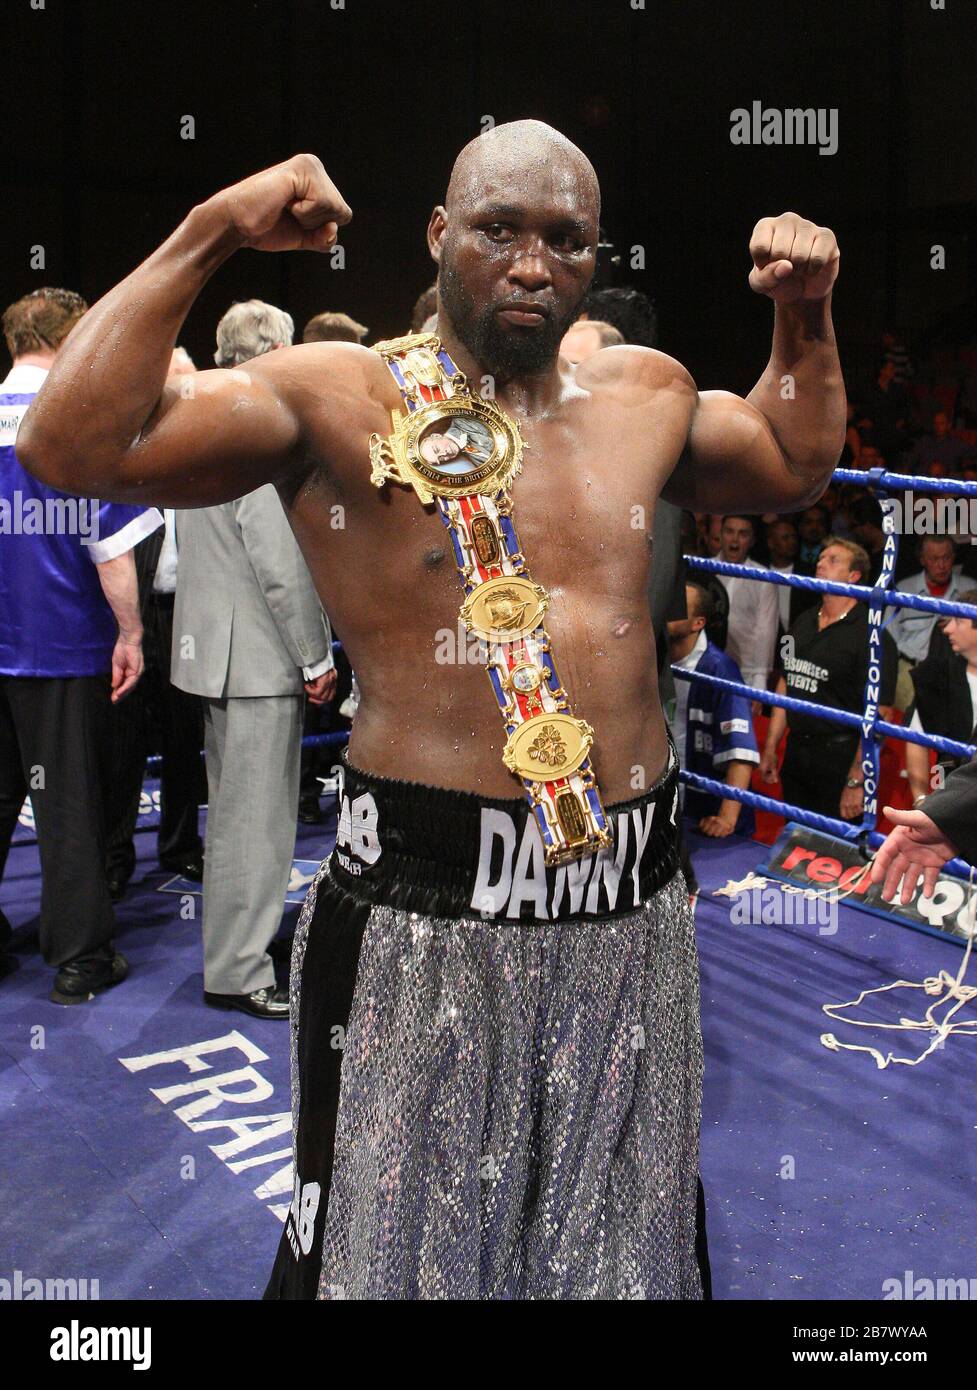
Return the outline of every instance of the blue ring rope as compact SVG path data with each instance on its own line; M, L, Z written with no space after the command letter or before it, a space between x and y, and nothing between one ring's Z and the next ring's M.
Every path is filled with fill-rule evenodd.
M750 700L777 706L841 724L859 732L863 730L863 716L853 712L841 710L750 686L685 668L673 664L671 668L674 677L687 681L697 682L725 690ZM881 733L943 752L956 757L971 758L977 751L976 746L937 735L922 733L879 719L877 726Z
M856 826L769 798L748 789L740 789L681 770L680 779L691 787L781 815L846 839L875 845L885 838L876 832L880 738L890 736L960 757L973 757L973 746L936 735L920 734L879 718L879 684L882 662L881 646L884 614L888 607L909 608L949 617L963 617L977 623L977 606L905 593L891 588L899 544L893 510L883 507L884 546L881 573L875 586L853 585L695 556L683 557L689 569L738 577L823 594L836 594L869 604L869 661L862 715L843 711L672 666L673 675L728 689L747 698L809 714L861 732L864 809L861 822ZM977 483L902 475L879 468L866 471L837 468L832 476L836 481L866 484L873 492L898 490L945 493L977 499ZM955 859L947 867L969 874L969 866Z
M873 849L884 842L886 836L874 830L867 832L860 826L825 816L758 793L750 789L741 789L681 769L680 779L697 790L726 799L733 799L747 805L826 832L855 844L870 845ZM968 878L972 867L960 858L948 860L943 868Z
M963 617L977 621L977 605L965 604L892 590L877 586L872 587L819 579L809 576L781 574L775 571L704 557L686 555L682 558L690 568L784 586L822 594L835 594L868 603L876 596L887 606L906 607L950 617Z
M838 468L834 470L833 480L883 488L890 492L905 491L935 492L959 496L977 497L977 484L953 479L936 479L931 477L907 475L883 469L863 470Z

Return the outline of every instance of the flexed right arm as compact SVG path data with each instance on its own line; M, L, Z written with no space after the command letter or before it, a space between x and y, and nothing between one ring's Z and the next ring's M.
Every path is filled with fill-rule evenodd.
M292 404L292 371L277 352L234 369L203 372L192 378L192 393L185 397L165 382L171 353L186 315L205 282L236 249L328 251L352 214L315 155L300 155L241 181L196 207L157 252L92 307L62 345L44 385L25 416L15 446L20 463L44 482L67 492L109 500L191 507L231 500L284 475L302 442L302 428Z

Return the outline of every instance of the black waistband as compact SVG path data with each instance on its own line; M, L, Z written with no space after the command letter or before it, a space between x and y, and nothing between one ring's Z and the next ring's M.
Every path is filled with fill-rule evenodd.
M606 808L614 840L613 848L558 868L545 868L538 830L525 799L487 799L471 793L375 776L349 764L346 755L336 847L330 859L330 873L343 888L372 902L441 917L477 916L516 923L604 917L629 911L664 886L679 869L676 822L677 765L672 754L667 772L642 796Z

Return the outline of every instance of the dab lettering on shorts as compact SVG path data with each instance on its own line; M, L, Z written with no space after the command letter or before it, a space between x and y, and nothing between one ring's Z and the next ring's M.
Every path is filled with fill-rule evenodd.
M296 1259L309 1254L312 1248L314 1237L315 1222L318 1212L321 1194L321 1187L319 1183L311 1182L303 1184L296 1173L294 1183L294 1192L286 1224L286 1237Z
M371 793L364 793L351 800L343 791L340 816L337 829L336 854L341 866L353 876L362 873L362 864L372 866L379 860L382 850L378 830L378 809ZM350 856L342 852L341 846L346 846L361 863L354 863Z

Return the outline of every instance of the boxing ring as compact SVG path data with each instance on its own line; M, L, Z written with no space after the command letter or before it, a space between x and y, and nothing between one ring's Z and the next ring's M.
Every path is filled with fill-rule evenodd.
M674 666L670 669L676 679L722 688L750 700L803 713L860 733L864 794L863 815L859 824L828 817L747 789L731 787L720 781L681 770L681 782L703 792L737 801L858 844L867 857L886 838L877 831L880 741L887 736L962 758L973 758L975 746L936 735L921 733L879 718L879 698L882 670L882 641L886 608L907 607L945 617L965 617L977 622L977 606L902 592L891 588L900 544L892 507L878 494L893 491L948 494L977 499L977 484L894 473L881 468L866 471L840 468L834 472L834 481L866 485L881 503L885 541L881 571L875 586L856 585L767 570L710 558L685 556L685 564L693 571L720 574L822 594L835 594L867 603L869 611L869 660L862 714L847 712ZM969 876L971 866L958 858L947 862L946 870Z
M739 835L714 840L689 833L701 890L696 909L706 1081L703 1096L701 1159L714 1286L719 1299L879 1299L928 1279L977 1276L969 1251L977 1207L972 1052L955 1038L922 1069L891 1067L883 1073L819 1046L825 1000L850 1000L884 980L936 980L958 948L945 937L900 929L842 901L836 934L822 934L816 922L739 923L716 890L756 868L757 844ZM200 927L156 873L154 846L143 843L139 868L120 913L121 944L134 969L124 988L102 995L80 1030L74 1013L44 1002L49 975L28 934L20 938L17 973L8 981L0 1021L0 1091L17 1109L19 1143L31 1162L8 1165L8 1201L0 1215L0 1250L10 1268L84 1274L102 1280L102 1298L254 1299L263 1288L292 1193L288 1048L279 1023L216 1015L201 1002ZM887 583L868 589L690 559L689 570L724 572L862 599L874 609L875 643L889 605L976 616L966 605L889 593L897 540L888 537ZM871 755L886 735L953 753L969 753L968 746L888 725L878 718L876 680L868 679L862 713L823 712L827 721L861 732ZM849 825L746 791L736 798L867 847L878 841L874 793L859 824ZM41 880L36 845L20 844L11 855L12 921L20 934L36 916ZM249 1076L214 1114L194 1119L195 1088L231 1068ZM311 865L333 848L335 821L332 807L323 826L298 825L297 856ZM935 491L934 482L845 472L838 479ZM898 1017L897 993L872 996L872 1017ZM304 747L338 749L349 736L343 731L306 737ZM682 773L684 781L731 798L736 790ZM787 698L736 685L748 697L790 706ZM40 1020L47 1033L43 1049L24 1045ZM280 969L296 907L283 916ZM229 1115L242 1137L219 1127ZM182 1056L199 1057L192 1077ZM197 1180L182 1179L191 1158Z

